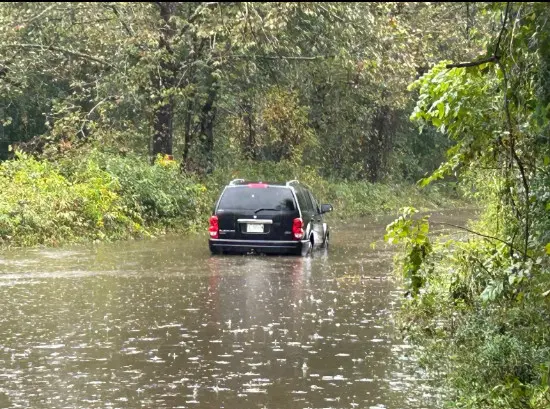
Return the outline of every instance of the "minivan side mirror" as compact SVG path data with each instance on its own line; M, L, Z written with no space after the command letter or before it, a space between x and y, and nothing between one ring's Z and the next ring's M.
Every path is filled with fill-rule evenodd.
M332 211L333 209L332 205L330 204L322 204L321 207L321 214L327 213Z

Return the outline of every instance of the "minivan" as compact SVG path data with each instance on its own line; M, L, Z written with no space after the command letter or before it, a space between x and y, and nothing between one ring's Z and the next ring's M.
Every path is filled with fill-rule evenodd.
M295 179L284 183L275 183L253 182L235 178L224 188L215 205L210 219L209 232L209 247L212 254L229 253L270 253L304 255L317 246L328 248L330 233L324 215L333 210L331 204L320 204L308 188Z

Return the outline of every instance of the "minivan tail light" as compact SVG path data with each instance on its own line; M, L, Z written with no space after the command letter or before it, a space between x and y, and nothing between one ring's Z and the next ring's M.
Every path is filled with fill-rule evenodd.
M218 239L219 237L219 228L218 217L216 216L211 216L209 221L210 225L209 226L209 230L210 238L214 239Z
M293 221L292 231L294 239L295 239L299 240L303 238L304 234L303 227L303 222L301 218L295 218Z

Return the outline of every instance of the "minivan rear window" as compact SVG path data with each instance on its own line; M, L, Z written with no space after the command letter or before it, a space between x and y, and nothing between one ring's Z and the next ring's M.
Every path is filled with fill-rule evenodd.
M247 210L270 209L288 211L293 211L296 209L292 192L289 188L277 187L258 188L242 187L234 187L226 189L219 202L218 209L240 209Z

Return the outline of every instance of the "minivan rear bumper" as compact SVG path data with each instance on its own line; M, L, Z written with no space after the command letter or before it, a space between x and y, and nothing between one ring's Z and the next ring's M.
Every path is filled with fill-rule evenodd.
M292 241L277 241L255 240L216 239L209 239L209 246L212 253L246 253L251 252L271 254L284 254L305 255L310 249L310 240Z

